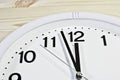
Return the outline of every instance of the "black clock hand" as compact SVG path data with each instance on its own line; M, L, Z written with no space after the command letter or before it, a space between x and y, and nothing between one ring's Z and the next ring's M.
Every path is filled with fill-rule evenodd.
M78 43L74 43L75 52L76 62L77 67L76 65L77 69L76 67L77 71L76 78L79 80L82 78L81 70L80 61L79 48L79 44Z
M89 80L84 76L82 75L80 62L80 57L79 48L79 44L78 43L74 43L75 53L76 58L77 70L76 76L77 80L81 80L83 78L85 80Z
M79 50L79 44L78 43L74 43L75 53L76 61L77 67L76 65L77 69L76 67L77 71L77 72L81 72L80 63Z
M74 66L77 72L77 66L75 62L74 58L72 54L72 52L69 46L66 38L63 31L61 31L61 34L65 44L67 49L72 61Z
M76 63L74 58L74 56L73 58L72 52L70 48L64 33L65 32L61 31L61 34L67 49L72 61L75 68L77 72L76 77L78 80L80 80L82 77L81 71L80 62L79 51L79 47L78 43L74 43L75 53Z
M76 43L74 44L75 48L75 52L76 62L75 61L74 56L73 58L72 52L70 48L64 33L65 32L61 31L61 34L67 49L72 61L75 68L77 72L81 72L80 65L79 51L79 47L78 43Z

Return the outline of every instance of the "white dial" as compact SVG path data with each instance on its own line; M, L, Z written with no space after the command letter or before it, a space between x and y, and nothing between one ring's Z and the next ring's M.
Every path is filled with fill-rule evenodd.
M17 31L13 33L1 43L0 48L1 52L0 59L0 80L49 80L102 80L120 80L119 74L120 72L120 62L119 64L120 58L120 51L119 47L120 43L120 38L119 34L120 34L119 20L115 18L112 18L108 16L98 14L86 13L66 13L64 14L59 14L54 16L50 16L30 23L17 30Z

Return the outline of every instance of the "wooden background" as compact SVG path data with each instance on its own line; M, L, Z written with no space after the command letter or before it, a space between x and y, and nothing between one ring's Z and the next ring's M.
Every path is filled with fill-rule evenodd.
M120 18L120 0L0 0L0 42L9 34L14 31L18 28L27 23L34 20L38 19L38 18L53 14L57 13L66 12L72 12L70 11L79 12L95 12L105 14L111 15Z

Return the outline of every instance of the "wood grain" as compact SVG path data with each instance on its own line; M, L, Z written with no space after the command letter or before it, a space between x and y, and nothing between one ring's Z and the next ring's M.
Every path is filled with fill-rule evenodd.
M17 3L16 2L16 0L11 0L14 3L9 3L6 1L11 1L9 0L0 0L0 41L4 39L7 35L14 31L23 25L29 22L37 19L42 17L57 13L68 12L95 12L105 14L111 15L116 17L120 18L120 0L89 0L35 0L35 2L30 3L25 6L24 4L24 6ZM5 3L4 4L4 5L1 4ZM9 4L11 5L6 5ZM17 7L16 5L17 4ZM18 8L15 8L16 7Z
M37 1L38 0L17 0L15 3L15 7L17 8L22 7L29 7Z

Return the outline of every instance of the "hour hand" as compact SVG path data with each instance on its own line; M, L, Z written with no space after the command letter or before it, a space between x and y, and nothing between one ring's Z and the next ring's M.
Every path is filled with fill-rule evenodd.
M75 52L76 64L76 70L77 72L81 72L80 64L80 60L79 51L79 44L78 43L74 43Z
M81 68L80 61L80 57L79 48L79 44L78 43L74 43L75 52L76 64L76 69L77 73L76 74L76 78L79 80L82 78Z

